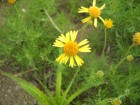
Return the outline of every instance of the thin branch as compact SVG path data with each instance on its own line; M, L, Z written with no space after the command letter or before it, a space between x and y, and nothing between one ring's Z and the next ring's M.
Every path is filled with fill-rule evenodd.
M54 22L52 18L50 16L47 10L45 8L44 10L47 16L51 22L52 24L59 33L63 33L62 32L59 28Z

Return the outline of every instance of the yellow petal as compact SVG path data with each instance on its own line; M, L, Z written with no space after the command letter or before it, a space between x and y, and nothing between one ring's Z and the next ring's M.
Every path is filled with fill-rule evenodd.
M81 9L80 7L78 13L88 13L89 11L88 12L89 9L85 7L81 6Z
M97 5L96 4L96 0L93 0L93 6Z
M89 40L85 39L79 43L78 46L80 46L84 45L88 43L88 41Z
M70 57L66 55L63 60L62 63L66 64L69 58Z
M103 18L101 17L98 18L104 23L105 22Z
M80 57L76 55L75 57L74 57L76 62L78 66L82 66L82 62L83 64L84 62Z
M66 35L66 42L70 41L70 32L67 32Z
M60 55L56 60L58 62L62 63L62 62L66 55L64 53Z
M53 46L58 47L64 47L64 43L60 42L61 41L56 40L53 45Z
M97 18L94 19L94 25L96 29L97 27Z
M74 58L72 57L70 57L70 62L69 66L71 66L73 68L75 65Z
M91 17L90 16L82 20L83 23L85 23L89 21L90 19L91 21Z
M66 38L62 33L61 36L60 36L56 39L58 40L65 43L66 42Z
M90 49L89 45L86 45L78 49L79 52L91 52L91 47Z
M77 36L78 31L74 31L70 33L71 39L71 41L75 41L75 40Z
M105 8L105 3L101 8L100 6L100 10L101 10Z

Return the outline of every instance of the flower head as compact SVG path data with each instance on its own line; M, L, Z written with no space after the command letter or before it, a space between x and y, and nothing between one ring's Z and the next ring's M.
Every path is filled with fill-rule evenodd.
M68 61L68 60L70 61L69 66L73 67L77 65L78 66L83 66L81 65L85 62L78 56L78 52L91 52L91 48L89 46L88 41L89 40L85 39L79 43L78 43L75 41L77 36L78 31L69 31L71 32L67 32L66 35L60 34L62 35L58 37L54 43L53 46L58 47L62 47L63 49L63 54L60 55L56 60L57 62L66 64Z
M118 98L114 98L112 101L112 105L121 105L122 101Z
M96 76L100 78L102 78L104 76L104 72L102 70L98 70L96 73Z
M132 61L134 59L132 55L129 55L126 57L127 61Z
M104 24L105 27L108 28L112 28L113 24L113 21L110 19L106 20L108 19L105 19Z
M93 2L92 6L88 8L81 6L81 9L80 7L78 13L88 13L89 15L89 16L81 21L84 23L85 23L89 21L90 20L94 19L94 26L97 27L97 18L101 19L103 23L103 20L101 16L101 10L105 7L105 3L102 7L97 7L96 4L96 0L93 0Z
M8 0L9 5L10 4L13 4L17 1L15 0Z
M133 43L136 45L140 45L140 32L139 32L135 33L135 35L133 37Z

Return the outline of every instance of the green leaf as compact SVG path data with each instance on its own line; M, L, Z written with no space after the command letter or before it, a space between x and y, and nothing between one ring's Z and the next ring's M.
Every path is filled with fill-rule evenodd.
M103 84L105 82L100 81L102 82L100 82L93 84L88 85L85 87L83 87L79 89L69 97L66 101L64 105L69 105L70 103L71 102L77 97L83 93L84 92L91 88L92 88L99 85Z
M48 97L41 91L37 88L31 84L26 81L11 74L1 71L0 74L1 74L10 78L17 82L18 85L23 89L37 100L40 104L41 105L50 105Z

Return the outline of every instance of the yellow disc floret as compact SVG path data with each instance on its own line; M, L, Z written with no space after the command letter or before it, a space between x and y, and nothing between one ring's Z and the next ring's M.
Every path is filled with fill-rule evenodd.
M104 72L102 70L98 70L96 73L96 75L98 78L102 78L104 76Z
M13 4L17 1L15 0L8 0L9 5L10 4Z
M128 55L126 58L127 61L131 61L135 58L131 55Z
M140 32L139 32L135 33L135 35L133 37L133 43L137 45L140 45Z
M78 44L76 42L70 41L66 43L64 47L64 51L66 55L70 56L74 56L77 55L78 49Z
M108 28L112 28L113 24L113 21L110 19L106 20L108 19L105 19L104 24L105 27Z
M89 8L89 14L90 16L95 18L99 17L101 13L100 8L96 7L97 6L93 6Z
M122 102L121 101L119 98L116 98L112 100L112 105L121 105Z

